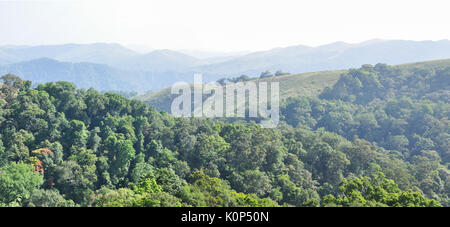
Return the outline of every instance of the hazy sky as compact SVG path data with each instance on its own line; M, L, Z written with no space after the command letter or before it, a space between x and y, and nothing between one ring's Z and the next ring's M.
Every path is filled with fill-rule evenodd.
M14 44L19 45L108 42L112 43L148 45L154 48L216 50L224 51L259 50L302 44L314 46L339 41L354 43L376 38L385 39L431 40L450 39L450 17L448 0L428 0L424 1L406 0L313 0L306 1L294 0L187 0L103 1L99 0L19 1L0 1L0 45Z

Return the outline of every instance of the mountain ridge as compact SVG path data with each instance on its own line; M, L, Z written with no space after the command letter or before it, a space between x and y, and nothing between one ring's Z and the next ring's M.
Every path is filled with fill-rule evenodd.
M180 81L191 81L193 73L203 73L205 83L223 78L237 77L244 74L254 77L267 70L274 72L280 70L294 74L330 70L342 70L368 64L384 63L392 65L450 58L450 40L430 41L383 40L369 40L361 43L354 44L342 42L336 42L315 47L299 45L249 53L248 54L214 58L197 58L178 51L164 49L156 50L143 54L138 53L119 44L96 43L92 44L75 44L40 46L0 46L0 72L25 73L21 75L25 78L38 78L43 75L51 74L52 68L42 60L43 66L37 67L38 62L31 62L34 66L30 68L30 61L37 59L49 58L60 62L102 64L104 73L108 73L113 78L120 75L116 85L105 86L101 83L95 83L96 89L103 90L122 87L130 91L144 92L150 90L158 90ZM69 65L65 65L66 69L60 71L73 76L84 70L75 70ZM85 69L91 72L90 76L100 80L107 75L99 76L91 70ZM79 87L89 86L89 82L75 81ZM55 78L46 77L52 81L65 76L54 73ZM91 65L79 65L78 69L82 66L92 69ZM86 78L79 74L79 78Z

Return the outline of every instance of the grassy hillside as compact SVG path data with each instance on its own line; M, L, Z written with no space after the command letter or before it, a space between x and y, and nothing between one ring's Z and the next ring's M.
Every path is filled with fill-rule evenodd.
M263 81L272 82L276 81L280 82L280 96L281 100L285 100L289 98L306 97L316 97L322 92L324 88L333 86L339 79L341 74L345 73L349 70L336 70L334 71L323 71L289 75L260 79L256 79L253 81ZM136 96L135 98L155 107L159 110L170 112L170 106L173 99L178 95L171 95L170 87L160 90L151 92ZM393 68L400 70L404 75L412 72L418 68L426 68L432 70L450 66L450 59L443 59L445 60L428 61L398 65Z
M342 73L347 70L338 70L336 71L329 71L315 72L281 76L261 79L257 79L254 81L280 82L280 97L283 99L290 97L313 96L319 95L326 86L331 86L336 83ZM174 98L179 95L172 95L170 87L157 91L155 91L136 96L135 99L141 100L155 107L159 110L170 112L170 106Z

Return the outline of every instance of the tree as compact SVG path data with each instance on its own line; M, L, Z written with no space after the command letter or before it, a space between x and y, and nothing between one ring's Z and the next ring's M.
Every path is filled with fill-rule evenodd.
M279 76L290 75L290 73L284 72L280 70L277 70L275 74L275 76Z
M114 184L122 183L123 184L127 182L125 178L127 175L132 161L135 157L135 152L133 144L130 140L122 138L124 137L120 135L118 139L116 136L109 136L105 141L105 147L108 152L110 163L110 169L111 179Z
M230 146L222 137L214 135L210 136L204 134L200 134L197 139L196 145L193 151L188 153L187 158L193 167L198 169L203 168L207 172L211 174L216 177L219 177L220 173L217 174L219 166L222 167L225 161L224 157L226 153ZM216 174L213 173L216 172Z
M81 147L85 147L89 136L89 132L83 122L78 120L71 120L69 126L66 130L64 136L66 143L64 144L66 149L70 149L72 146Z
M74 160L67 160L60 165L55 168L54 179L55 188L65 196L70 199L71 199L77 203L83 202L85 196L91 193L86 186L86 183L90 184L83 175L83 170L81 166Z
M226 84L226 80L228 79L225 78L221 78L218 80L217 81L218 84L223 86L224 85Z
M39 188L43 183L43 176L39 173L34 171L34 167L31 165L20 163L13 162L8 165L0 168L0 202L6 204L14 202L18 202L19 204L23 201L29 198L34 190Z
M25 82L19 77L15 75L11 74L7 74L0 77L0 79L2 82L2 84L0 88L0 97L9 105L10 105L15 102L15 101L20 89L25 85Z
M436 207L441 206L438 201L428 199L418 192L408 191L403 191L399 189L397 184L392 180L386 179L384 174L380 172L370 177L355 178L350 180L344 179L339 187L340 195L336 198L331 195L324 197L323 204L326 206L384 206L407 207Z
M269 71L267 70L265 71L260 74L260 78L266 78L271 77L274 75Z
M6 151L6 154L9 160L20 162L27 160L29 157L29 150L28 146L34 142L34 138L33 134L25 130L22 129L18 132L13 133L11 140L8 142L10 143Z
M75 206L75 203L71 200L67 200L56 190L55 190L34 189L29 199L27 199L24 203L25 206L30 207L71 207Z
M305 158L305 163L307 164L307 168L320 183L324 183L327 182L333 185L337 185L342 180L345 169L350 163L346 156L342 152L334 150L327 144L323 143L319 143L314 146L312 150L308 152Z
M272 188L272 183L268 176L262 172L258 170L247 170L237 176L233 176L232 186L239 191L249 194L254 194L259 197L267 196Z

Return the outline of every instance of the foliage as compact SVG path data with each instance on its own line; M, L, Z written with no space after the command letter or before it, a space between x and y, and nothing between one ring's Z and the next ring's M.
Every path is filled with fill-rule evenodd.
M77 89L73 84L63 81L42 84L31 90L30 82L11 75L4 77L0 96L3 100L0 113L0 203L5 206L277 206L429 206L450 206L449 145L449 106L447 96L449 71L445 69L403 69L382 65L373 67L366 65L360 69L350 70L333 87L324 91L320 97L303 97L284 100L282 111L283 122L275 129L266 129L254 122L225 122L218 120L192 118L177 118L139 101L128 99L116 93L101 93L94 90Z
M394 181L386 179L384 173L379 172L371 177L367 177L355 178L350 180L344 179L339 188L340 195L336 198L331 195L325 196L323 202L325 206L351 206L353 207L368 206L372 207L377 206L404 207L436 207L441 206L437 201L426 199L421 193L410 191L412 190L404 191L400 190Z

